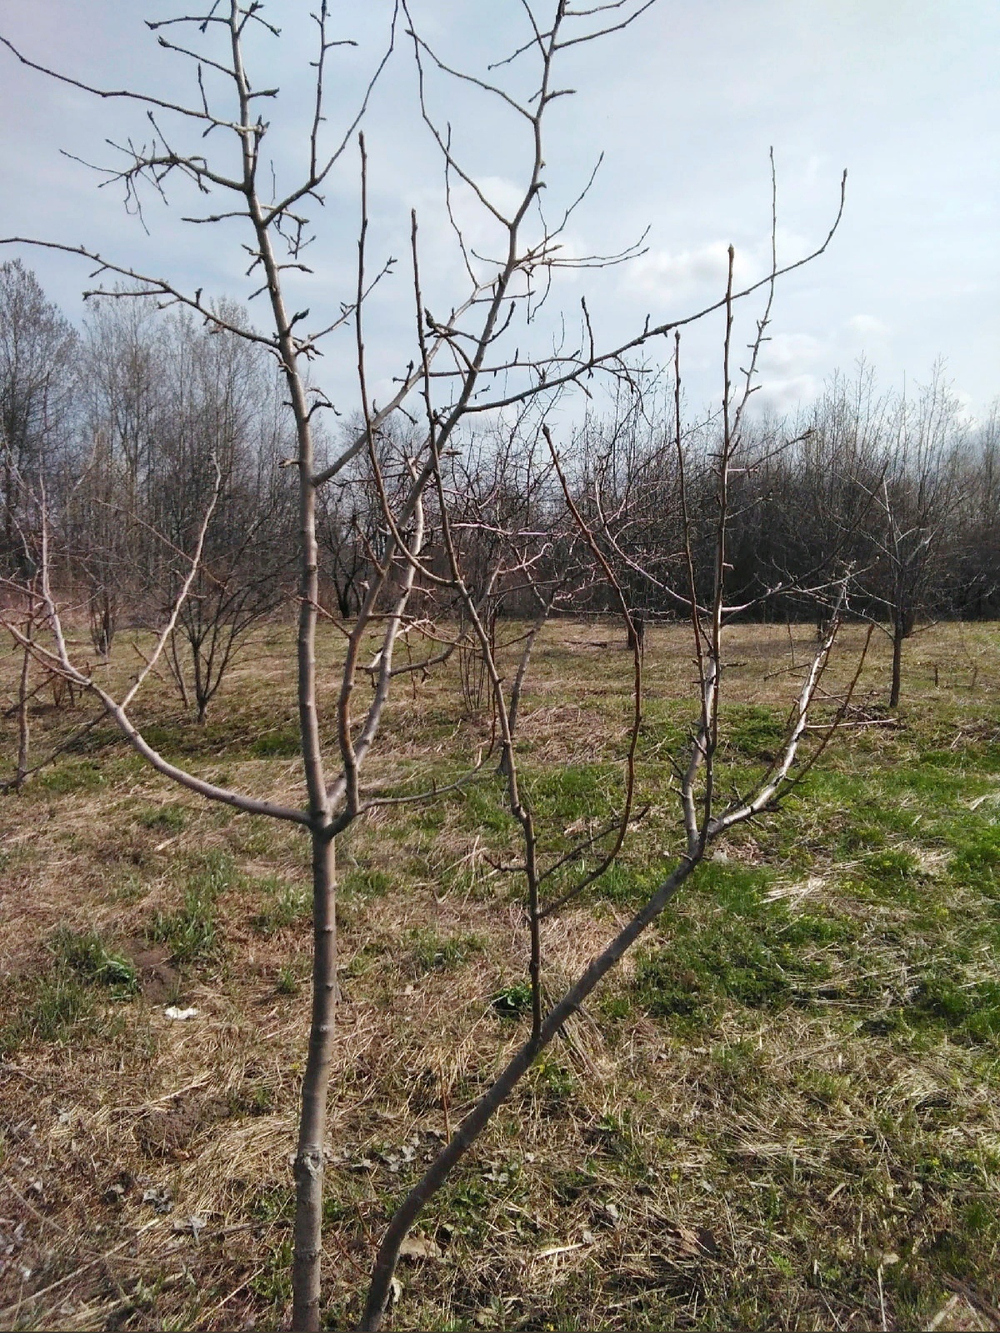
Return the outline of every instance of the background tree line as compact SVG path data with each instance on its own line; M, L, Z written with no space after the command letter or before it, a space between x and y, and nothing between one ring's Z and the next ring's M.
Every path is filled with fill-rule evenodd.
M46 297L32 272L14 260L0 265L0 458L3 575L30 587L44 511L58 573L88 621L95 654L105 658L120 627L153 624L173 601L205 517L204 556L170 645L169 663L180 696L202 719L245 632L289 596L296 540L296 504L288 460L295 448L276 363L263 347L149 301L100 299L78 332ZM975 425L966 420L939 367L913 393L882 392L871 367L861 364L853 376L835 375L820 399L795 420L759 418L743 426L742 467L732 475L729 552L731 596L749 620L823 620L833 582L852 572L851 611L878 624L893 640L892 706L899 702L904 642L928 619L1000 617L1000 406ZM427 497L424 547L429 568L448 566L436 506L448 505L453 537L487 617L610 612L609 590L568 512L566 487L643 623L686 614L688 541L701 597L713 581L718 423L711 419L684 425L679 453L672 407L651 392L628 397L581 422L559 479L531 414L479 428L450 452L444 495ZM323 493L319 522L324 600L330 613L345 620L356 614L385 538L384 507L364 458ZM378 432L384 486L403 488L409 483L407 429L389 426ZM420 591L428 615L461 615L461 604L444 605L430 584ZM229 325L246 326L246 312L229 302L223 312ZM483 692L470 660L467 690Z

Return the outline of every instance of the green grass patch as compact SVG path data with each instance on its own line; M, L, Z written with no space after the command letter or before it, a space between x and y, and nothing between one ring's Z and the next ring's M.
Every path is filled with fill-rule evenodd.
M463 826L496 834L507 835L516 828L516 823L507 806L505 790L498 779L495 783L478 783L470 786L461 793ZM421 826L436 831L444 821L444 811L440 808L429 807L421 815ZM436 812L441 820L436 824L426 822Z
M530 1011L532 1000L532 991L530 983L526 980L519 980L506 986L491 996L491 1005L500 1018L516 1020Z
M592 892L593 896L598 897L620 906L636 908L650 896L650 891L660 877L655 872L643 871L623 861L617 861L595 882ZM567 876L568 883L572 884L572 879Z
M365 900L385 896L395 884L395 878L387 872L373 867L358 867L346 872L339 885L339 893L347 897L355 897Z
M724 752L742 756L758 762L771 762L786 734L786 713L764 705L741 705L731 704L720 709L719 732Z
M890 848L874 852L863 858L861 865L866 875L882 884L894 887L904 884L916 874L919 866L913 853L896 848Z
M649 762L678 754L688 741L690 734L690 726L687 718L675 702L648 698L643 703L639 754L644 761Z
M298 756L301 752L301 739L298 727L286 727L268 730L254 740L250 746L250 752L254 757L263 759L276 758L290 758Z
M38 778L38 787L54 795L81 794L97 791L105 785L106 778L99 761L92 759L71 759L58 764L42 772Z
M199 725L192 714L179 714L165 719L162 715L139 719L140 729L150 745L166 756L176 759L215 758L224 753L227 758L251 757L256 758L291 757L299 753L298 729L293 717L277 715L234 700L225 710L212 712L204 725Z
M429 972L439 970L451 970L464 965L486 948L487 942L482 936L475 934L460 934L446 937L429 928L416 928L407 932L404 937L412 974L417 977Z
M237 878L232 856L224 852L214 852L206 856L198 867L189 874L180 908L173 912L157 911L147 931L150 940L168 946L174 963L182 964L206 960L217 951L217 901L221 893L234 886Z
M831 974L831 963L822 948L851 938L846 922L827 919L822 913L792 917L783 901L769 901L762 895L769 878L757 868L711 861L698 872L697 888L665 929L667 942L640 950L631 987L633 999L654 1016L680 1020L683 1026L698 1026L713 1021L725 1001L749 1009L776 1009L791 1003L806 1004L814 999L817 987Z
M259 1272L254 1275L249 1286L256 1296L267 1305L282 1311L291 1296L291 1284L290 1269L292 1254L292 1239L286 1238L266 1254L264 1262Z
M158 807L150 807L138 812L137 819L138 824L147 829L174 834L181 832L187 825L188 813L183 807L175 805L166 805Z
M295 1192L292 1186L280 1184L270 1184L253 1191L245 1202L245 1211L253 1220L265 1223L289 1222L294 1218L295 1204Z
M152 942L164 944L170 948L172 961L179 964L206 959L214 952L216 941L215 900L196 887L189 887L185 892L181 909L171 913L157 911L148 930L148 936Z
M75 975L58 972L41 977L31 986L12 993L18 1014L0 1030L0 1054L9 1055L29 1041L51 1042L65 1040L76 1023L94 1011L95 998L90 988Z
M905 906L920 912L930 909L933 920L933 909L939 899L937 889L921 870L918 859L909 849L888 845L863 855L848 876L848 881L860 898L888 904L898 908Z
M126 999L136 994L139 988L136 970L131 961L122 955L111 952L99 934L93 931L79 933L61 926L52 937L49 946L54 958L57 970L75 975L85 984L105 989L113 999Z
M582 817L607 818L610 808L609 802L622 788L621 768L608 764L570 764L555 767L543 772L533 771L524 778L525 791L539 826L545 821L568 824Z
M958 836L956 849L949 863L949 872L958 883L969 887L983 889L997 887L1000 864L1000 826L982 824L975 830Z
M284 996L294 996L298 994L301 988L298 976L291 965L285 964L279 970L275 983L275 992Z
M258 933L266 936L310 919L312 908L311 895L299 885L290 884L276 875L256 881L255 885L265 896L265 907L251 918L251 924Z
M961 982L951 971L932 969L921 978L907 1007L907 1016L928 1021L948 1031L950 1037L976 1042L992 1041L1000 1035L1000 981Z
M52 962L48 970L28 980L8 982L5 988L5 1008L14 1015L0 1031L0 1054L10 1054L28 1041L52 1042L69 1040L74 1027L82 1020L94 1015L102 1001L126 1001L138 994L139 986L135 967L128 958L111 950L97 931L77 932L60 926L46 942Z

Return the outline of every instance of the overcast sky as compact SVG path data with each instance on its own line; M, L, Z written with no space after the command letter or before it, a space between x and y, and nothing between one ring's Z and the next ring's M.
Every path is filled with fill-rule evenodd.
M849 170L845 219L825 256L781 283L762 371L761 401L784 412L809 403L836 368L849 372L862 354L874 364L885 388L925 381L939 356L967 412L978 417L1000 393L1000 77L1000 5L990 0L661 0L628 31L567 53L557 84L577 92L552 104L546 155L546 208L550 217L575 198L601 153L606 155L593 189L567 226L566 254L617 252L648 230L646 252L627 266L562 276L547 307L575 329L584 293L597 330L610 340L697 309L722 295L728 244L737 246L737 279L760 276L770 247L770 146L778 167L779 261L792 261L821 242L837 209L841 171ZM58 150L104 164L114 159L104 140L149 137L142 111L123 102L100 101L25 70L4 50L0 55L0 233L79 243L192 289L247 298L243 236L233 224L196 228L179 220L198 200L180 190L166 207L150 196L143 226L122 211L120 192ZM413 316L408 259L409 209L419 211L427 303L444 315L462 287L441 211L441 172L416 104L412 51L401 39L374 98L367 126L371 200L370 269L392 254L401 262L372 303L367 330L377 394L408 361ZM100 87L131 87L196 102L187 63L160 51L142 21L185 11L131 0L0 0L0 31L33 57ZM496 103L435 82L431 99L478 177L501 205L514 196L531 163L523 127ZM273 0L268 11L284 29L282 41L256 41L249 52L257 86L282 85L269 141L278 172L290 181L303 153L293 122L307 111L311 38L307 0ZM478 75L526 37L522 0L412 0L414 19L444 59ZM292 294L316 327L352 293L358 208L357 152L352 148L329 187L310 256L316 274ZM392 9L387 0L333 4L334 33L360 43L334 52L328 84L330 139L342 133L364 79L378 59ZM719 394L719 316L684 337L687 401L700 409ZM72 320L80 320L86 265L29 249L5 247L0 258L21 256ZM342 411L354 411L351 346L347 337L331 345L318 376ZM476 246L495 249L496 234L466 196L455 205ZM520 89L524 59L500 73ZM648 352L652 363L669 355L662 342ZM760 308L746 308L744 332Z

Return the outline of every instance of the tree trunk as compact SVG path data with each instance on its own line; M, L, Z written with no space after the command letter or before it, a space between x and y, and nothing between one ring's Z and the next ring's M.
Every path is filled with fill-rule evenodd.
M29 699L31 652L29 647L25 645L20 676L17 706L18 728L18 751L15 790L20 791L27 777L29 758L30 734ZM33 636L33 624L30 618L25 629L26 638L30 641Z
M906 636L904 623L901 617L897 617L894 622L893 631L892 660L892 675L889 702L889 707L895 709L899 703L901 684L901 673L903 644Z
M312 1011L307 1064L303 1081L299 1136L294 1169L297 1191L294 1231L293 1302L292 1329L297 1333L318 1333L320 1326L320 1297L322 1246L322 1223L326 1108L337 994L336 969L335 874L334 846L325 826L313 826L312 851L314 922L314 945Z

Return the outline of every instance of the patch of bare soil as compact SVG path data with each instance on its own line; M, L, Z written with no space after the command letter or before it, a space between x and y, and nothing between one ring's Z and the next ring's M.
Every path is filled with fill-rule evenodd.
M165 1004L176 997L181 981L179 970L171 964L169 950L161 946L148 947L144 941L132 941L127 948L127 956L135 967L140 991L144 999L151 1005Z
M199 1132L228 1115L229 1105L222 1098L190 1095L174 1097L167 1105L150 1110L137 1121L134 1134L142 1151L147 1157L185 1159L190 1156L189 1147Z

